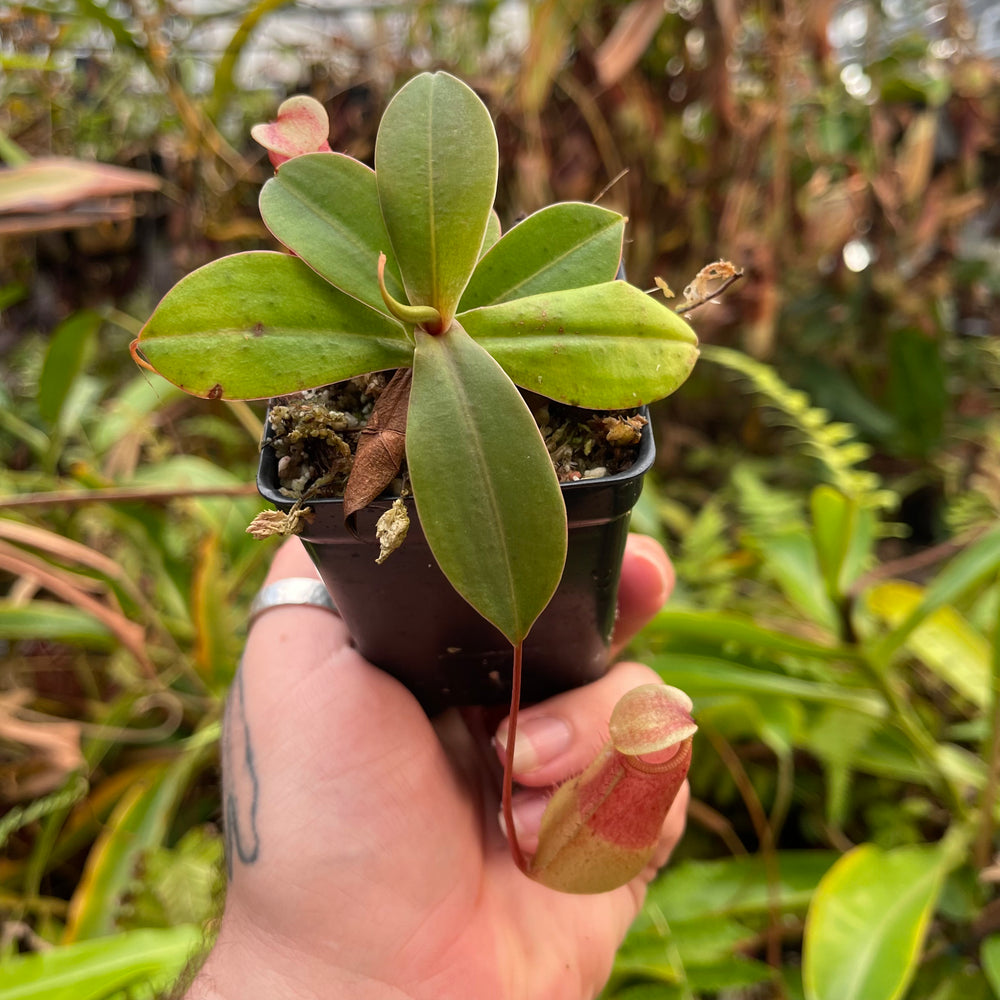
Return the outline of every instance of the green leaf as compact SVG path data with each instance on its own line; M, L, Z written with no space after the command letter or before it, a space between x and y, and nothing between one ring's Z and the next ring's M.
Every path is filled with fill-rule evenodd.
M983 971L995 996L1000 1000L1000 934L994 933L984 939L980 947L980 958Z
M565 508L552 464L534 420L521 395L493 359L456 324L446 334L435 337L418 330L406 439L406 453L420 521L435 559L456 590L514 644L522 640L551 597L560 580L566 554L567 536Z
M826 591L815 548L807 535L795 529L769 531L752 540L762 562L764 572L775 580L788 599L812 621L836 633L838 626L837 612Z
M151 766L146 780L137 781L120 799L105 828L92 847L71 901L64 939L65 943L109 935L116 930L124 897L136 875L144 854L162 845L180 800L197 770L205 761L213 739L218 737L218 728L207 727L189 742L189 746L166 767L156 764Z
M854 689L831 683L819 683L766 670L743 666L721 657L697 655L669 651L652 658L651 666L659 672L666 683L679 687L695 699L704 696L734 693L763 694L785 696L824 704L837 705L878 718L886 714L884 702L874 691Z
M482 244L479 253L480 259L490 250L501 237L502 230L500 220L495 210L492 210L488 218L487 225Z
M398 92L385 110L376 140L375 160L378 194L385 223L411 305L431 305L439 311L447 328L480 254L495 197L498 172L498 145L489 112L471 89L448 73L423 74L414 78Z
M807 917L803 954L803 977L807 1000L895 1000L903 994L919 963L921 946L942 882L944 869L941 849L918 846L885 851L867 843L845 854L821 881Z
M992 644L953 607L943 606L932 612L905 639L903 646L956 691L981 709L985 709L991 702L992 671L990 661ZM865 602L869 610L893 627L898 627L921 605L924 594L923 588L909 581L889 580L877 585L865 593Z
M657 910L671 924L708 918L766 916L774 909L783 912L802 912L807 907L821 878L830 868L837 856L832 851L794 851L784 850L775 855L777 871L773 870L771 862L760 855L738 857L709 861L684 861L666 870L651 884L645 907L637 923L638 928L654 923Z
M751 651L765 650L788 653L799 657L829 659L857 659L858 653L848 647L822 645L797 636L758 625L751 618L732 613L672 610L668 609L660 612L642 633L647 637L658 636L664 639L685 638L709 642L714 645L731 647L735 645Z
M904 644L907 638L922 622L939 608L956 602L966 593L997 572L1000 567L1000 529L994 529L967 547L951 560L937 575L924 592L923 598L902 623L883 639L877 650L877 657L885 659Z
M541 294L461 313L460 320L471 336L490 352L517 385L563 402L594 409L616 409L642 405L670 394L687 378L698 356L697 339L690 327L674 312L635 287L619 280L581 288Z
M38 411L49 426L57 425L63 407L74 381L83 368L88 348L101 325L101 316L88 310L82 310L72 314L56 328L48 345L38 385Z
M410 365L413 351L401 324L327 283L298 258L279 253L249 252L222 258L197 270L180 281L162 300L139 336L138 347L150 364L163 376L187 392L212 398L262 398L314 387L370 372Z
M107 626L76 607L56 602L35 599L23 605L6 601L0 602L0 640L36 639L77 644L89 649L106 650L114 647L113 637Z
M833 599L841 594L843 586L851 581L845 581L845 570L855 534L859 515L859 504L833 487L822 483L814 489L809 497L812 516L812 538L821 571L825 581L828 595Z
M391 246L380 209L374 171L355 159L338 154L313 153L294 157L282 165L276 175L264 185L260 195L260 209L263 220L272 234L331 284L382 312L386 312L377 278L378 254L390 251ZM396 263L389 259L385 275L387 288L394 298L403 298L404 292Z
M898 432L897 449L908 455L925 457L940 443L950 399L947 369L938 340L919 329L905 328L893 332L889 342L889 364L887 394Z
M618 213L588 203L562 203L542 208L509 230L479 262L461 299L460 312L541 293L575 288L612 281L617 273L621 256L625 219Z
M75 943L28 955L16 956L4 962L0 1000L101 1000L131 986L151 984L157 989L165 989L178 977L189 958L200 946L203 936L201 926L181 925L167 929L147 929L135 930L96 940Z

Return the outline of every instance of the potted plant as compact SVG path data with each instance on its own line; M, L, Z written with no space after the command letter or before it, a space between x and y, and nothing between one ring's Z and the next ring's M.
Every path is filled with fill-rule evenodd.
M537 421L538 397L597 411L629 411L669 394L685 380L697 358L697 338L679 314L619 278L625 218L596 204L552 204L502 234L493 206L498 174L498 142L489 112L472 90L448 73L424 74L413 78L391 99L378 129L374 170L349 157L327 151L325 113L309 98L295 98L282 107L277 124L255 130L278 168L259 198L264 223L291 253L249 252L218 259L184 278L163 298L132 347L135 359L195 396L232 399L278 397L375 373L392 372L367 420L336 517L310 497L281 498L275 477L276 456L264 449L261 490L285 509L283 526L301 529L349 625L354 605L318 553L339 520L364 537L371 533L375 503L383 534L400 535L414 509L432 558L418 554L409 563L433 564L454 590L450 608L471 608L509 643L505 665L487 655L484 674L509 671L509 690L516 710L525 640L557 590L567 561L567 505ZM605 550L620 563L627 511L638 496L637 484L618 497L613 476L587 520L616 521L617 539ZM397 475L404 456L410 498L379 499ZM429 707L440 707L452 694L406 677ZM440 654L462 663L465 623L460 623ZM603 583L605 606L613 609L617 565ZM413 541L374 570L387 574ZM397 588L426 599L421 580ZM610 618L594 626L606 643ZM555 682L556 687L591 679L587 675ZM643 463L652 460L647 430ZM551 693L542 683L531 694Z

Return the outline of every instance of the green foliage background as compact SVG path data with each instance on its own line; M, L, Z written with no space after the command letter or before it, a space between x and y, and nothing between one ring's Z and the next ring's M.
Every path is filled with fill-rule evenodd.
M30 215L0 211L0 738L0 997L150 997L176 975L215 911L221 858L216 747L222 702L240 652L245 611L273 550L248 538L260 409L191 399L133 369L125 348L164 290L190 269L229 250L271 246L255 205L269 165L249 139L249 124L269 118L287 88L314 94L331 110L333 147L366 159L385 100L416 68L445 67L475 85L493 111L501 141L501 212L505 224L553 199L595 199L630 216L627 272L641 286L661 276L679 292L702 265L721 256L744 266L748 276L722 302L691 314L706 349L692 381L654 412L660 455L633 525L664 540L679 570L676 596L634 649L694 698L699 725L688 836L620 952L607 998L985 998L1000 995L1000 936L995 916L1000 586L1000 353L997 324L999 67L976 54L961 3L931 29L901 31L888 5L868 4L864 43L835 52L828 41L842 9L792 0L782 5L536 0L524 5L524 33L509 35L506 5L408 3L375 15L364 46L333 13L323 23L336 45L291 53L296 79L244 78L258 40L306 11L291 1L239 5L224 14L184 15L170 5L47 0L0 11L0 156L9 168L51 154L154 170L165 181L160 193L79 206L90 224L75 229L52 201ZM197 40L209 28L224 42L207 51Z

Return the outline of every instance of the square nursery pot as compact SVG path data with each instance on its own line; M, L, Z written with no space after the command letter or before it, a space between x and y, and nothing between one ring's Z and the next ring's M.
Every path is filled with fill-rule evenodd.
M450 706L509 704L511 692L512 650L507 640L454 590L433 559L421 529L412 498L405 500L411 523L405 542L381 565L376 564L375 524L394 500L387 495L357 514L358 538L344 526L341 498L321 498L307 502L315 515L299 534L363 656L405 683L430 715ZM522 703L531 703L600 678L609 667L608 646L615 618L619 576L631 512L656 454L650 424L645 425L634 465L624 473L561 484L568 515L568 554L563 576L554 596L533 627L524 643ZM294 502L280 493L276 457L268 442L272 432L267 423L256 482L261 496L286 513Z

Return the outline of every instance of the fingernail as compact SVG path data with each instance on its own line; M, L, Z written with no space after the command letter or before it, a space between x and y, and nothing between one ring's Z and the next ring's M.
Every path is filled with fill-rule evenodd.
M526 774L548 764L569 749L572 735L569 725L559 717L540 716L521 720L516 733L512 765L515 774ZM506 722L497 733L497 742L506 749L507 727Z
M530 852L535 849L542 819L549 797L546 793L534 792L516 794L512 801L512 812L514 825L521 847ZM508 834L505 818L501 809L498 815L499 826L504 835Z

